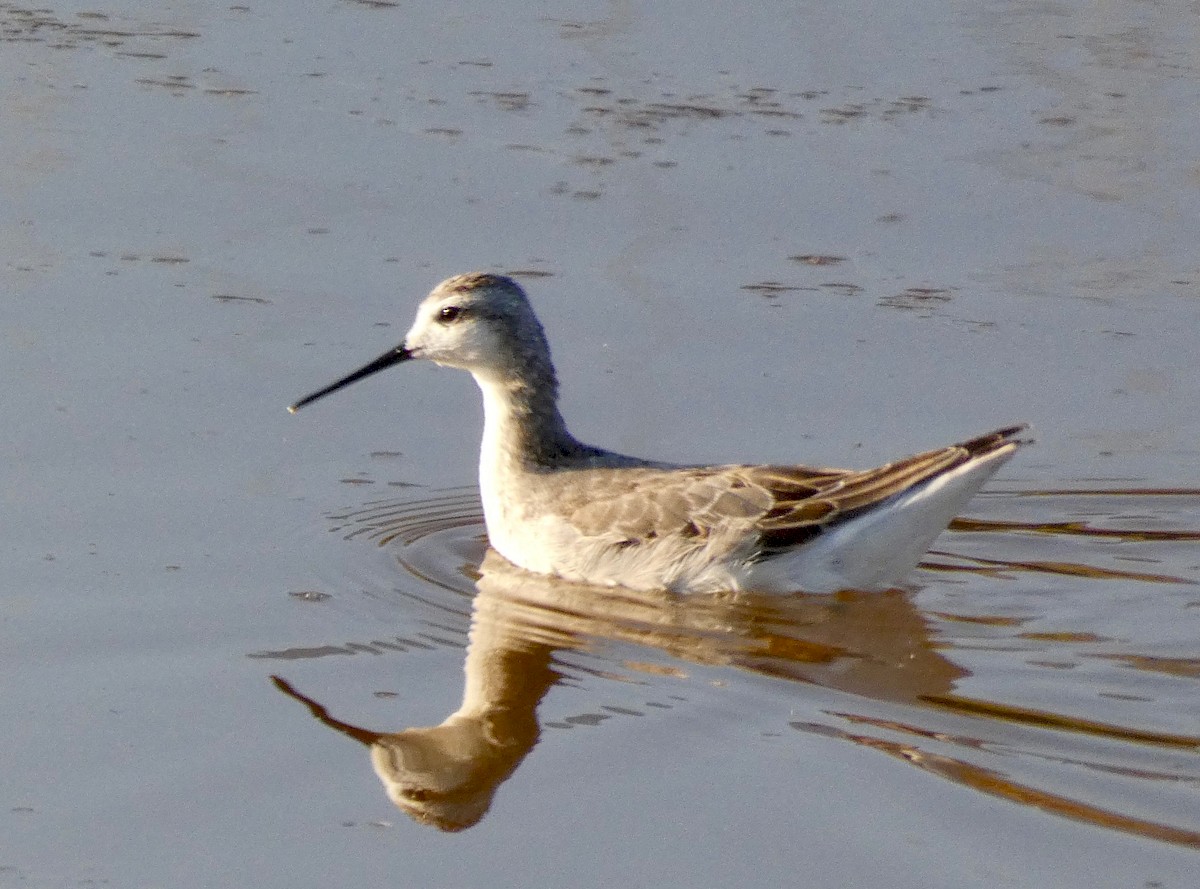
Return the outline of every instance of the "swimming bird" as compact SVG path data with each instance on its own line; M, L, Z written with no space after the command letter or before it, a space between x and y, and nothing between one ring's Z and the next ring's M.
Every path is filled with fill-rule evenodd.
M291 405L291 412L383 369L418 358L469 371L482 391L485 413L478 477L490 545L510 562L529 571L592 584L675 591L833 592L842 589L877 590L897 586L916 566L935 538L1022 443L1023 425L1016 425L871 469L853 470L784 465L677 465L631 457L581 443L570 434L558 407L558 382L544 330L520 285L509 277L477 271L445 279L424 299L403 342L359 369Z

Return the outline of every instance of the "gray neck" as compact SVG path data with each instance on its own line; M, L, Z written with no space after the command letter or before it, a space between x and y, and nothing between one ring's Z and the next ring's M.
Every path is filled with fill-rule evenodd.
M569 433L557 405L557 382L552 367L547 364L538 367L526 366L516 373L492 374L476 373L475 378L483 393L485 416L483 443L483 458L518 468L532 469L551 464L554 460L579 453L583 448Z

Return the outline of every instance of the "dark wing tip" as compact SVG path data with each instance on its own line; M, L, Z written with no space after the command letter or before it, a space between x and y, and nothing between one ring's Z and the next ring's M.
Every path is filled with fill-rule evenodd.
M1001 428L986 434L962 442L959 446L965 450L972 457L988 453L999 448L1010 444L1021 446L1034 443L1034 439L1030 437L1017 437L1029 429L1029 424L1021 423Z

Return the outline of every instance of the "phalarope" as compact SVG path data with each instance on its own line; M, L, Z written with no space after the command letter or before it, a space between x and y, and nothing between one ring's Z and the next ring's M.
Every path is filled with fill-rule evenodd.
M526 570L594 584L689 592L733 590L831 592L847 588L871 590L893 587L914 569L934 539L1021 444L1021 424L866 470L764 465L683 466L640 459L585 445L572 437L557 407L558 384L545 334L522 288L510 278L488 273L467 273L440 282L418 308L416 318L402 343L354 372L290 406L290 412L390 366L417 358L470 371L482 391L485 411L480 463L480 485L489 542L505 559Z

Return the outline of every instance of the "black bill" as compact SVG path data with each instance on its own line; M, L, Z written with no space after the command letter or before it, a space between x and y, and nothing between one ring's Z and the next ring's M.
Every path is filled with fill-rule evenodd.
M289 412L294 413L301 408L321 398L388 367L411 359L414 355L402 345L390 350L357 370L329 385L304 397L288 407Z

